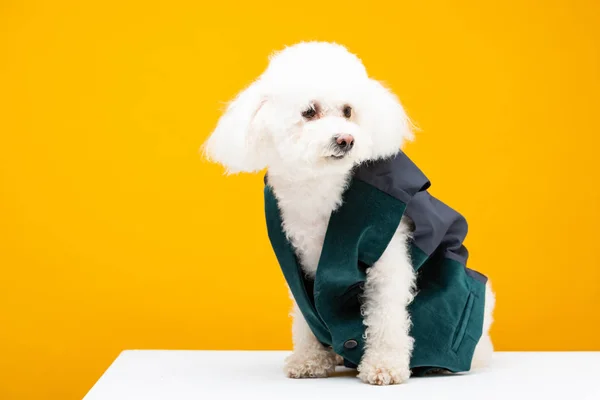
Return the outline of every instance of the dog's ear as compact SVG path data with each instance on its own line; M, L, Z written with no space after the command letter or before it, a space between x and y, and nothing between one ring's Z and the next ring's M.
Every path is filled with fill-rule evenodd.
M238 94L234 100L230 102L225 112L220 118L215 129L201 149L209 160L222 164L230 174L241 172L256 172L266 167L267 162L264 156L265 150L264 146L267 139L262 125L257 115L267 100L262 91L262 86L260 80L253 83L247 88Z
M411 123L405 111L397 97L388 89L379 82L370 78L369 80L366 99L368 99L367 110L368 108L368 121L361 122L361 126L369 128L373 141L373 150L374 156L378 158L389 156L399 151L405 142L413 140L413 134L411 128Z

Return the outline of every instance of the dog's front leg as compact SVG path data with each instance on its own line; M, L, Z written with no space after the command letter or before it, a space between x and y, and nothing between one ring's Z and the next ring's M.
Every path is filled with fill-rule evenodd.
M322 345L317 339L312 332L295 301L294 302L292 314L293 319L292 334L294 347L293 352L285 361L285 371L288 377L293 378L321 378L326 377L335 370L335 367L339 360L337 355L331 350Z
M385 385L402 383L408 379L410 375L409 363L413 346L413 339L410 335L411 322L407 307L414 297L414 288L415 274L407 251L408 229L403 222L399 227L389 246L379 260L367 272L364 294L363 312L366 331L365 350L358 369L360 380L370 384Z

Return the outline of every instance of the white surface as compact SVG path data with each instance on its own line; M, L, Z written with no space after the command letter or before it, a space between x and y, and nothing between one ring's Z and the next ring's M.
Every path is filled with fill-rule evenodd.
M424 400L450 399L464 400L523 399L600 400L600 352L512 353L496 353L492 367L476 373L458 375L412 378L405 384L386 387L377 387L364 384L355 377L356 371L339 367L335 376L324 379L311 379L295 380L286 378L282 371L283 361L288 352L267 351L126 351L120 355L86 396L85 400L142 400L267 399L287 400L296 399L312 400L323 399L359 400L382 399L407 400L413 399Z

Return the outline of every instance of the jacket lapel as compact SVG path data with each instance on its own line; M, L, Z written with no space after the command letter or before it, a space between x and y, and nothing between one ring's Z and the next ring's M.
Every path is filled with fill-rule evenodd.
M267 225L268 235L281 269L288 284L289 288L305 319L311 328L317 339L325 345L331 345L331 335L325 324L319 315L314 305L312 284L306 279L296 256L292 246L287 239L283 231L281 218L279 209L277 204L277 200L269 186L265 185L264 191L265 207L265 212Z

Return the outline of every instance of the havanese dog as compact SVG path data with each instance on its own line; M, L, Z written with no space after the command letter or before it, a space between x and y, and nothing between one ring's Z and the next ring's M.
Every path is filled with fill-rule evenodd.
M263 74L231 102L203 148L208 158L223 165L228 173L255 172L267 169L267 180L277 200L284 232L307 279L315 279L331 215L344 204L344 193L356 168L364 163L394 157L401 149L405 141L412 139L411 124L398 98L379 82L370 78L360 59L340 45L320 42L306 42L294 45L274 54ZM405 216L399 224L383 254L366 272L366 279L361 296L361 313L365 328L363 352L357 366L358 376L363 382L382 385L402 383L410 377L414 340L411 336L411 318L409 306L415 297L417 274L412 264L409 248L415 223ZM316 337L295 300L292 315L293 353L286 359L285 372L290 378L327 377L345 360L330 346L326 346ZM485 366L491 359L493 348L489 333L495 299L488 282L485 286L485 308L480 338L473 342L471 369Z

